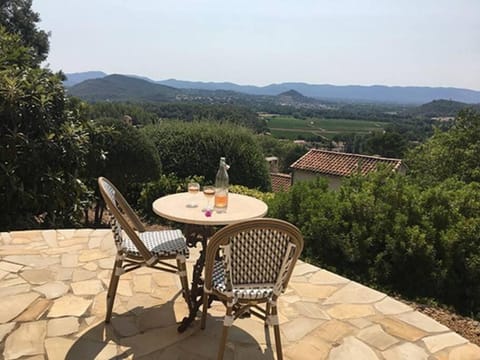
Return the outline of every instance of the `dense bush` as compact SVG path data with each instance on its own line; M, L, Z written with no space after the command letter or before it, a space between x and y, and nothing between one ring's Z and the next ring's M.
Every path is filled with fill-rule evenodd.
M251 188L258 188L262 190L269 190L270 184L267 165L260 148L256 141L252 132L245 128L229 124L219 124L208 122L200 122L186 123L173 121L145 127L142 130L156 145L165 173L173 173L182 178L194 175L203 176L207 182L213 183L218 169L220 157L225 156L230 167L229 174L231 184L244 185Z
M152 203L160 197L167 195L186 191L187 184L191 181L199 182L201 184L205 183L203 177L197 176L184 178L180 178L174 174L172 173L166 175L164 174L158 178L147 183L143 186L137 206L146 220L153 222L159 221L158 215L154 214L152 208Z
M269 201L273 199L274 195L273 193L269 192L263 192L256 189L251 189L245 186L239 185L230 185L229 188L229 192L244 195L250 196L268 203Z
M0 230L22 229L36 227L60 227L76 225L80 219L86 189L79 177L79 169L83 169L88 146L88 136L83 123L78 120L73 104L66 101L63 87L59 76L36 66L38 59L31 49L23 46L19 36L6 33L0 26L0 202L5 211L0 218Z
M442 302L453 305L465 313L480 314L480 291L478 284L480 277L480 187L478 183L467 184L453 180L433 186L426 191L413 183L406 177L385 173L378 173L365 177L354 177L345 182L337 193L328 191L326 183L320 180L296 184L286 193L277 194L270 204L270 215L288 220L300 227L305 238L304 256L317 264L364 283L374 285L412 297L432 297Z
M400 133L387 128L387 130L383 131L376 131L371 133L366 136L365 140L364 153L371 155L380 155L384 157L395 158L402 158L407 148L407 140Z
M113 182L131 203L135 203L139 197L144 182L150 181L159 177L161 173L161 163L155 147L148 137L136 128L117 119L103 118L90 123L90 134L91 144L84 175L88 180L89 187L97 190L97 199L99 199L98 188L96 181L99 176L104 176Z
M444 132L437 130L433 136L426 142L413 150L409 153L406 160L411 170L411 176L415 177L416 181L425 185L441 182L448 178L455 178L467 182L475 181L480 182L480 113L469 110L462 110L455 119L453 127Z
M282 192L275 194L275 197L269 203L269 216L283 219L295 224L301 229L304 236L305 244L304 250L302 256L312 262L323 266L327 265L324 261L323 254L332 246L336 246L334 237L336 233L338 225L336 221L337 213L335 193L328 191L328 183L323 179L319 178L311 182L301 182L290 188L288 192ZM330 269L335 270L335 265L338 261L338 256L329 263ZM322 231L322 237L318 238L319 231ZM329 250L330 256L333 256L333 252Z

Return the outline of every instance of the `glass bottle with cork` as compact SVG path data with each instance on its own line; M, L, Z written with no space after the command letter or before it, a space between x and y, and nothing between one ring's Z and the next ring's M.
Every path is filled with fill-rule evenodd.
M221 157L220 160L219 168L216 175L215 184L215 193L214 208L217 213L222 213L226 212L228 205L228 193L229 179L227 171L228 167L225 157Z

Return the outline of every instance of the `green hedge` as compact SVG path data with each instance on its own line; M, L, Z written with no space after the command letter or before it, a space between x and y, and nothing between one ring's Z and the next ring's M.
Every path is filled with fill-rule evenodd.
M213 183L218 169L220 157L225 156L228 164L231 166L229 171L230 183L243 185L252 188L257 188L267 191L270 187L270 183L267 165L261 150L251 131L245 128L229 124L219 124L208 122L200 122L186 123L175 121L164 121L160 124L148 126L141 131L154 142L159 154L163 167L164 173L173 173L180 178L186 178L193 175L203 176L207 182Z
M162 170L161 162L155 147L148 137L136 128L117 119L107 118L93 120L90 129L90 149L85 175L89 184L93 189L97 189L96 179L100 176L106 176L124 194L129 202L137 201L144 183L159 178Z
M186 191L187 182L194 181L203 184L205 180L200 176L196 176L185 178L181 178L172 173L166 175L164 174L157 179L149 182L144 185L137 203L137 207L145 218L147 220L151 222L157 222L161 219L152 211L152 203L160 197L167 195Z
M480 309L480 183L467 184L452 180L424 189L411 183L407 177L378 172L367 177L357 177L347 180L338 192L328 191L326 183L320 180L296 184L288 192L277 194L270 204L270 215L290 221L300 227L305 239L305 249L303 255L312 262L355 280L414 298L429 297L454 306L463 313L479 315Z
M257 189L251 189L245 186L239 185L233 185L229 186L229 192L244 195L250 196L268 203L268 202L272 200L274 196L274 193L268 192L263 192Z

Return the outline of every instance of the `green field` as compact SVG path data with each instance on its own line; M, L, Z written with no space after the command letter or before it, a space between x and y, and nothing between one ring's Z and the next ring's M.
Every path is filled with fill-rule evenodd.
M358 133L365 134L374 131L381 131L388 124L385 122L343 119L324 119L316 118L298 119L291 116L272 116L265 119L273 136L280 138L296 139L301 138L307 139L319 136L330 139L338 134L347 133Z

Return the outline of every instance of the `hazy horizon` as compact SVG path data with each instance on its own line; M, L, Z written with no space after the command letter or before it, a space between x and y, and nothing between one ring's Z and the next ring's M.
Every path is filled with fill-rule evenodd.
M49 57L46 62L52 70L68 73L95 71L143 76L156 80L174 79L188 81L217 82L231 82L236 84L262 86L287 82L337 85L450 87L480 90L480 34L477 16L480 12L480 0L425 0L421 1L367 0L359 3L353 0L343 0L333 3L323 0L303 0L293 3L267 0L259 2L248 1L225 3L220 1L192 0L183 2L146 0L133 3L125 0L82 1L68 0L34 0L32 8L41 15L40 29L51 32Z
M136 77L141 79L146 78L155 82L160 81L172 80L179 81L191 82L212 83L229 83L242 86L248 86L265 87L271 85L277 85L289 83L294 83L310 85L321 85L344 86L353 86L374 87L378 86L394 88L395 87L403 88L408 87L442 88L453 88L476 91L480 91L480 90L451 86L434 86L412 85L399 85L377 84L343 84L321 83L316 83L297 81L290 81L280 82L258 85L246 83L246 84L228 81L191 80L187 79L169 78L158 78L160 79L153 78L140 74L131 74L109 73L104 70L91 70L71 72L65 72L65 74L81 74L91 72L100 72L105 73L105 76L114 75L118 75Z

